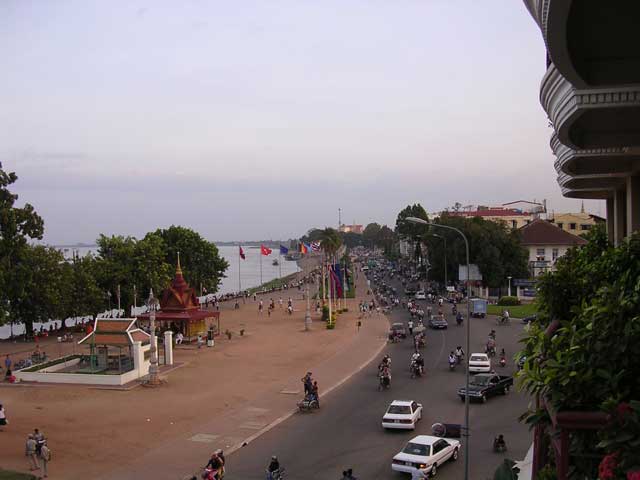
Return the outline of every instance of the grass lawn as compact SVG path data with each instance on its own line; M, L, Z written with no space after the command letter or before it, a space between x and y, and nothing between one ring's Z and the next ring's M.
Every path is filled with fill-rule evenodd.
M261 286L255 287L248 289L249 293L251 294L262 291L264 286L267 291L273 288L277 288L281 287L284 283L289 283L294 280L297 274L293 273L281 278L277 278L265 283Z
M537 313L537 307L535 303L521 305L505 307L496 305L488 305L488 314L493 315L501 315L504 309L509 310L510 316L513 318L523 318Z
M37 477L30 474L16 472L0 469L0 480L36 480Z

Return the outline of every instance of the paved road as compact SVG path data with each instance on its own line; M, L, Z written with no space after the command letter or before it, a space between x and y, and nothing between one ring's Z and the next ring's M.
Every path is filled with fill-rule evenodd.
M289 479L320 480L340 479L343 469L352 468L359 479L409 479L408 475L391 472L391 459L414 434L429 433L431 424L437 421L464 423L464 405L455 394L458 387L464 385L464 371L460 368L450 373L447 361L448 353L458 345L464 345L465 328L457 326L450 315L448 331L427 331L427 348L424 352L427 369L426 377L415 379L409 377L408 364L412 348L410 340L387 346L393 362L393 379L391 388L383 392L377 391L376 361L339 388L323 398L321 410L310 414L296 414L227 459L227 480L264 479L264 469L272 454L277 454L285 468ZM472 403L470 410L471 440L471 478L475 480L490 479L504 455L492 453L492 440L497 433L504 433L509 447L508 458L523 459L532 440L526 427L518 423L517 418L527 407L528 398L512 390L508 396L492 397L487 404ZM415 432L384 432L380 425L381 417L390 401L396 399L412 399L424 404L424 415ZM517 350L517 339L522 332L522 325L516 321L509 326L496 326L494 319L472 319L472 351L482 351L488 332L493 328L497 330L498 348L505 348L509 356ZM438 472L438 477L444 479L461 479L463 475L463 454L457 462L444 465ZM392 321L406 321L409 317L407 310L395 310L391 316ZM515 366L509 365L501 370L513 372ZM450 312L450 305L444 308Z

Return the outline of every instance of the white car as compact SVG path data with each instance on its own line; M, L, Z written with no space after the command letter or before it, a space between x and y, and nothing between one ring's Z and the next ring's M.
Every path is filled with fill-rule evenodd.
M418 470L426 477L436 475L437 469L450 459L454 461L458 459L460 444L459 440L423 435L419 435L410 440L401 452L394 456L392 462L392 470L395 471L413 474Z
M491 361L486 353L472 353L469 359L469 372L476 373L487 373L491 372Z
M424 291L420 290L421 291L417 291L414 297L417 300L425 300L426 298L426 294Z
M416 423L421 419L423 406L414 401L406 401L394 400L388 408L382 419L382 427L386 429L415 429Z

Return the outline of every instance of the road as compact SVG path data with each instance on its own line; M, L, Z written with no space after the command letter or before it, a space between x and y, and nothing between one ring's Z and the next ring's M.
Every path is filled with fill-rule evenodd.
M390 466L393 455L400 451L409 439L418 434L430 434L431 425L437 421L462 424L464 420L464 404L456 395L457 388L464 384L465 378L462 367L449 372L448 353L458 345L464 346L465 328L456 325L450 314L448 330L427 331L427 347L423 351L427 372L424 378L410 379L408 368L412 347L410 340L389 345L385 351L392 356L393 374L391 389L381 392L377 390L377 361L354 376L342 386L321 399L321 409L312 413L295 415L227 458L227 480L264 480L264 470L271 456L276 454L286 469L288 479L320 480L340 479L343 469L352 468L358 479L409 479L408 475L392 472ZM477 480L490 479L503 457L523 459L532 439L526 427L518 422L517 417L527 409L528 398L514 389L507 395L490 398L486 404L472 403L470 407L470 478ZM488 332L493 328L497 331L498 350L504 347L509 359L517 349L517 341L523 330L522 324L515 320L508 326L496 326L495 318L472 319L471 345L474 352L483 352ZM383 431L379 422L389 403L395 399L415 400L424 405L423 418L414 432ZM464 458L462 454L457 462L447 464L438 469L438 478L460 480L463 476ZM492 453L492 441L497 433L504 433L509 449L506 455ZM407 310L395 309L389 321L407 321L409 317ZM511 360L505 369L497 366L498 373L516 371ZM445 311L451 312L451 307L445 304Z

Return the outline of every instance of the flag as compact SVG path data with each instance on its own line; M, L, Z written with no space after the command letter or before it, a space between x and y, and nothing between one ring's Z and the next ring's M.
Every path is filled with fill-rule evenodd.
M271 254L272 252L272 250L270 248L266 247L263 245L262 244L260 248L261 250L261 255L267 256Z
M308 252L312 250L312 248L310 244L306 243L304 245L306 249L306 252Z
M246 258L246 256L241 246L239 248L239 255L241 259L245 260Z
M331 291L333 293L335 292L337 298L343 297L343 290L341 282L339 277L334 270L330 264L329 268Z
M320 251L320 242L318 241L311 243L311 247L312 251L316 252Z
M280 255L284 255L288 254L289 249L281 245L280 246Z
M301 242L299 248L300 253L304 254L308 253L308 249L305 244Z

